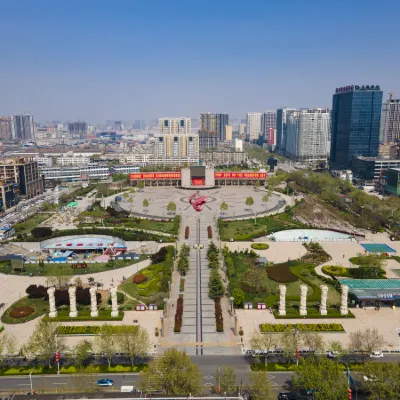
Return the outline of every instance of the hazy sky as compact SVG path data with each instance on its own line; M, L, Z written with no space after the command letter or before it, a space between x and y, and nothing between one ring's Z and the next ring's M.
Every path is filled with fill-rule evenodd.
M23 112L33 113L36 121L84 119L91 123L101 123L110 119L134 120L173 116L198 117L199 113L209 111L228 112L231 116L244 117L246 112L273 109L283 106L300 107L330 107L332 95L336 87L353 84L380 84L386 94L391 90L400 93L400 45L398 33L400 0L318 0L156 0L0 0L0 115Z

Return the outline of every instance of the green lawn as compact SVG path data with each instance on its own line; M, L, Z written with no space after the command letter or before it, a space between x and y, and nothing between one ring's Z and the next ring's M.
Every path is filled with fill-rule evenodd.
M133 279L136 274L130 277L123 283L119 287L120 290L137 299L147 304L156 304L160 307L163 307L163 298L168 297L168 284L171 280L173 262L174 246L167 246L168 251L167 256L165 261L159 264L150 265L150 266L138 272L148 278L145 282L138 284L134 283Z
M36 213L38 214L34 214L23 221L14 225L15 231L16 229L16 234L30 234L31 230L36 227L49 218L52 214L50 213Z
M105 225L109 225L114 226L116 223L120 226L127 228L134 228L163 232L172 234L177 235L179 230L180 217L178 216L174 218L168 218L168 222L166 221L158 221L149 219L131 218L127 218L122 221L117 222L113 223L112 219L105 221ZM176 218L177 224L175 221Z
M27 297L24 297L11 305L4 313L1 318L1 322L8 324L18 324L33 320L46 313L49 309L49 302L42 299L31 299ZM9 314L12 309L16 307L25 307L27 306L34 308L34 312L28 316L20 318L12 318Z
M11 262L4 262L0 264L0 273L29 276L31 274L34 276L50 276L63 275L67 276L72 275L88 275L99 272L107 271L109 270L123 268L130 265L135 264L148 258L148 255L140 255L139 260L114 260L114 267L107 266L107 263L87 264L87 268L83 269L73 269L70 264L63 264L65 263L55 264L45 263L43 268L37 264L24 264L25 272L12 272Z
M295 229L303 227L303 225L292 220L288 214L284 213L280 215L257 218L257 222L256 224L254 218L246 220L236 221L227 221L219 219L218 224L220 232L221 240L228 241L231 237L235 240L244 241L263 236L276 232L289 229Z

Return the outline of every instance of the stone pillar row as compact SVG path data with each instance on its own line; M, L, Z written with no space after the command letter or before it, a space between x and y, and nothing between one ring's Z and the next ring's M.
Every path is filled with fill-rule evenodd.
M76 299L76 286L72 286L68 289L70 304L70 310L69 317L74 318L78 316L78 313ZM55 287L50 287L47 291L49 298L49 307L50 305L49 317L53 318L57 317L57 311L55 303ZM97 287L92 286L89 290L90 294L91 304L91 317L98 317L99 314L97 306L97 300L96 295L97 291ZM112 306L111 317L118 317L119 314L117 298L117 288L113 286L110 290Z
M299 311L301 316L307 316L307 296L308 286L304 285L300 285L300 307ZM341 308L340 306L341 315L348 315L348 293L349 287L345 285L342 285L341 290ZM319 310L321 315L327 315L327 308L328 286L325 285L321 285L321 299L320 306ZM287 290L285 285L280 285L279 288L280 292L279 311L279 315L284 316L286 315L286 290Z

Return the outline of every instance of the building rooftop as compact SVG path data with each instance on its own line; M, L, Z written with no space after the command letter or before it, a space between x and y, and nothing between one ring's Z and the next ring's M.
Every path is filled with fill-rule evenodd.
M350 289L381 289L386 290L395 289L400 291L400 279L340 279L340 283L343 285L347 285Z

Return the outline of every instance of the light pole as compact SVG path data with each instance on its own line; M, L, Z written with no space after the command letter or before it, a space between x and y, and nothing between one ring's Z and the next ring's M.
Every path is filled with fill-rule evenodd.
M34 371L34 367L29 374L30 384L31 393L33 393L33 389L32 376L32 372Z
M234 297L232 297L234 296L230 297L231 305L231 315L233 312L233 305Z

